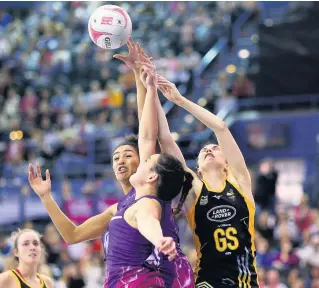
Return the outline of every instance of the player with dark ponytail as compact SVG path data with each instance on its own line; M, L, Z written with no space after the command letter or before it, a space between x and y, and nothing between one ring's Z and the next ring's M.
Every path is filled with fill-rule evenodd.
M180 199L177 206L173 208L173 212L175 215L180 213L186 199L192 187L192 183L194 178L192 174L188 172L185 172L185 177L183 186L181 194Z

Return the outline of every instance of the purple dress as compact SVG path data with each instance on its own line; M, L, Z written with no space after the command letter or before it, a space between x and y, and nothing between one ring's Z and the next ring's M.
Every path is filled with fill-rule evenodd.
M164 202L157 199L161 203L162 209L162 215L161 224L164 236L172 237L176 243L178 255L173 261L169 261L166 255L161 257L155 253L154 246L145 239L137 230L128 225L123 218L122 221L111 221L109 229L103 236L103 243L106 261L106 270L107 279L104 287L122 287L120 286L112 286L112 282L110 282L110 271L115 265L119 271L119 264L112 262L112 249L117 245L122 246L123 237L117 236L120 240L116 240L116 245L111 243L112 239L118 239L113 237L114 233L120 235L130 235L130 237L126 237L125 241L128 239L136 241L141 245L135 248L135 253L132 254L132 246L129 253L130 257L134 254L138 258L140 262L134 262L134 266L139 263L140 265L143 259L143 269L139 268L139 278L145 278L147 273L151 272L152 276L149 274L147 279L153 279L159 285L159 279L164 279L165 287L182 288L194 287L194 278L192 269L186 257L182 252L179 244L178 229L171 211L171 202ZM112 219L117 216L122 217L127 208L136 203L135 198L135 191L133 188L129 193L122 198L118 203L118 213ZM126 274L133 279L134 270L130 264L128 270ZM142 287L140 283L136 283L138 287ZM120 264L125 264L130 263L125 261ZM133 282L129 287L135 287ZM133 245L133 242L124 245ZM153 287L149 284L147 284L146 287ZM138 238L137 234L143 238ZM126 250L118 247L122 251ZM119 225L118 229L114 226ZM157 273L155 278L154 272ZM163 286L153 286L156 287L161 287ZM114 219L121 220L121 218ZM141 239L148 242L148 244ZM149 198L155 198L151 196Z

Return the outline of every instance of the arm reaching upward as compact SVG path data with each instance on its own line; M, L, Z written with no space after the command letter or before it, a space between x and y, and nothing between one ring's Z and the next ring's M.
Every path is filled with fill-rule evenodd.
M177 89L176 93L169 93L173 88L171 83L165 79L162 78L158 80L158 85L161 85L166 93L163 94L167 99L173 102L186 110L204 124L215 132L220 148L223 152L234 177L235 177L239 185L246 193L248 198L253 201L253 197L251 191L251 182L250 175L248 170L243 156L236 142L228 128L225 122L215 115L202 107L190 101L181 95Z
M29 168L29 182L31 187L40 198L50 217L60 234L67 244L73 244L97 238L101 236L106 230L112 218L117 210L117 203L111 206L101 214L92 217L77 227L61 210L51 195L51 184L49 170L46 171L46 180L42 180L41 170L39 165L37 165L37 172L36 174L33 167L30 163Z
M161 147L162 151L171 155L173 155L178 159L180 160L184 167L185 168L187 168L185 160L181 151L171 134L167 119L164 111L158 97L156 99L156 104L158 116L159 132L158 131L159 136L159 140ZM158 88L165 96L165 93L174 93L174 91L172 88L171 90L165 89L165 86L160 85L161 81L167 80L162 76L158 75L157 74L158 84ZM174 85L176 90L177 90L176 86Z
M144 65L141 69L141 74L140 78L147 91L146 96L145 102L141 119L139 127L139 140L138 138L139 147L140 161L146 161L151 155L155 154L156 148L156 144L158 133L158 120L156 107L155 102L156 97L157 99L156 77L155 66L150 64L140 63Z
M140 79L140 71L141 65L135 62L138 61L145 62L151 64L151 60L152 58L148 56L140 46L139 43L134 43L132 39L130 39L127 43L128 48L129 52L127 56L118 54L116 54L112 57L122 61L129 67L133 70L135 77L137 92L137 98L138 116L139 122L141 119L144 103L145 103L146 89Z

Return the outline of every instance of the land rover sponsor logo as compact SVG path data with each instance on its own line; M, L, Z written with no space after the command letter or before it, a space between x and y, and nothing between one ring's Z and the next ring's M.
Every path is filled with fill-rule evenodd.
M207 218L211 221L216 222L223 222L232 219L236 214L236 210L234 207L227 205L219 205L221 206L217 206L209 210L207 214Z

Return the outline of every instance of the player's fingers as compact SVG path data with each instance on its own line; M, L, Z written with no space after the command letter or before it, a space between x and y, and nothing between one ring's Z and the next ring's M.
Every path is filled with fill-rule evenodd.
M42 178L41 169L39 164L37 162L36 166L37 176Z
M29 169L28 176L28 180L31 185L33 180L33 179L31 171Z
M163 92L167 92L168 91L167 88L166 88L161 85L160 85L157 83L158 86L157 86L160 91Z
M34 171L33 167L31 163L29 163L29 165L28 169L31 174L32 177L34 172Z
M158 81L159 81L168 85L169 84L171 83L163 77L161 76L157 76Z
M138 53L141 53L142 48L141 47L139 43L137 41L136 46Z
M147 58L150 58L144 50L145 49L141 49L142 55Z
M167 90L165 91L168 91L172 88L164 84L159 82L160 81L157 81L158 85L162 88L161 89Z
M142 65L141 69L144 71L150 71L150 68L148 66L144 65Z
M171 254L172 253L173 253L176 248L175 242L171 240L171 241L168 242L163 245L163 247L162 252L167 255Z
M134 62L143 66L146 66L147 68L154 69L155 67L151 62L137 61Z
M122 55L118 54L116 54L112 56L114 57L112 58L120 59L118 60L125 61L127 57L127 56Z
M167 255L171 255L175 253L176 249L175 245L174 247L170 247L168 250L167 249L165 254Z
M31 163L29 165L29 175L28 175L29 177L29 181L33 181L34 178L35 180L36 176L36 175L33 167Z
M157 76L158 81L160 81L160 82L168 85L170 82L168 81L164 78L164 79L161 77Z
M48 168L46 171L46 181L50 181L51 179L50 178L50 174Z
M170 261L174 260L177 254L176 250L175 252L168 257L169 261Z
M135 43L132 37L130 37L128 41L130 44L131 45L135 45Z
M165 81L159 78L157 78L158 83L161 83L159 84L167 86L170 85L166 82L168 81Z
M133 47L132 41L130 41L131 39L127 42L127 45L130 52Z
M167 251L169 251L172 245L172 242L168 239L162 244L161 248L161 252L165 253L166 255Z
M165 90L160 86L157 87L160 92L164 94Z

